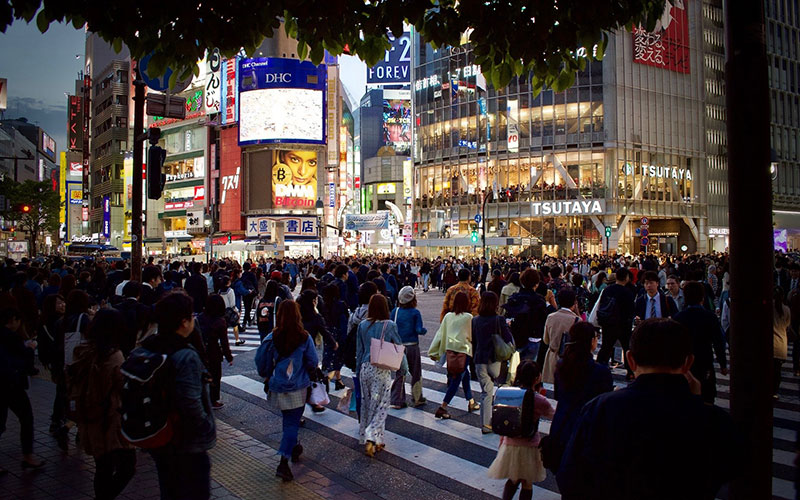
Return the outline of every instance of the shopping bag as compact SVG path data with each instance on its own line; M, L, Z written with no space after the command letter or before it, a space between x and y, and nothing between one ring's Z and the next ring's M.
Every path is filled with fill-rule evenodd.
M348 387L344 389L344 390L337 406L337 410L343 413L348 414L350 410L352 391L353 390Z
M514 382L516 371L520 363L520 353L516 350L512 355L508 372L508 384L512 385Z
M324 406L330 403L330 400L324 384L317 382L312 382L311 389L308 396L307 402L312 405L317 405Z

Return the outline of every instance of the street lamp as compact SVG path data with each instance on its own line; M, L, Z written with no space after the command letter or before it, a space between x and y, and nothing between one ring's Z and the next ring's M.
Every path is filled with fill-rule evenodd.
M317 217L317 229L319 244L319 254L320 260L322 257L322 240L321 242L322 235L322 220L324 205L320 198L318 198L315 204L315 208Z

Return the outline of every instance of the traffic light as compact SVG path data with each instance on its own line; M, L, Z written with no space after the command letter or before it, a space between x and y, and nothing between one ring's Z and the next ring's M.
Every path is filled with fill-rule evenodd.
M472 243L477 243L478 241L478 235L477 230L473 230L471 233L471 239Z
M229 245L232 241L232 237L231 233L228 233L227 238L227 242Z
M31 211L31 207L29 204L25 203L17 203L10 207L12 211L17 212L24 214L30 213Z
M165 174L161 171L166 157L166 151L161 147L153 145L149 149L148 153L147 172L147 195L149 199L157 200L161 198L166 179Z
M611 237L612 229L610 226L605 226L605 236L606 238L610 238Z

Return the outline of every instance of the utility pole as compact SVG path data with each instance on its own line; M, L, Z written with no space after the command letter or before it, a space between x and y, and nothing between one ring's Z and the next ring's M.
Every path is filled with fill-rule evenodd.
M144 141L146 137L143 130L144 126L145 85L137 66L136 72L134 101L133 162L132 191L131 242L131 280L141 281L142 265L142 246L143 242L142 219L142 170Z
M731 483L729 499L734 500L772 498L772 421L773 417L772 376L773 340L772 336L773 284L772 185L770 174L769 93L765 39L763 2L726 1L725 6L726 58L726 89L731 283L730 288L731 306L730 363L731 414L743 439L749 446L739 473Z

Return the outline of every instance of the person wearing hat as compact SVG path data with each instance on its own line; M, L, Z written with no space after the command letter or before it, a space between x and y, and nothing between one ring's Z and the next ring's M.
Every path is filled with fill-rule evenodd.
M422 396L421 367L421 361L419 345L419 336L428 333L423 324L421 314L417 307L417 301L414 289L410 286L405 286L398 293L398 306L391 312L390 317L397 325L398 332L405 347L405 353L411 378L412 394L414 407L422 406L428 401ZM405 370L401 369L396 374L391 390L391 407L395 409L407 408L405 388Z
M270 274L270 279L276 281L279 287L279 295L282 300L294 300L291 290L287 285L283 283L283 273L278 270L273 270Z

